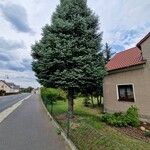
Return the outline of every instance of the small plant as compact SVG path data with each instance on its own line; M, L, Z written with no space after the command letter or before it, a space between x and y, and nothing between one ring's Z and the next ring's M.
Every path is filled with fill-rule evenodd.
M108 114L109 113L104 114L101 118L101 121L105 122L110 125L118 127L124 127L128 125L135 127L139 125L140 123L138 113L138 109L136 107L132 106L127 110L127 112L126 113L122 113L118 112L120 113Z
M56 131L58 135L61 135L61 130L60 129L56 129L58 130Z
M125 114L125 119L129 126L130 125L132 126L135 127L139 126L140 122L138 112L138 108L134 106L131 106L127 111L126 116Z
M144 134L145 136L150 138L150 131L148 130L149 131L145 131Z

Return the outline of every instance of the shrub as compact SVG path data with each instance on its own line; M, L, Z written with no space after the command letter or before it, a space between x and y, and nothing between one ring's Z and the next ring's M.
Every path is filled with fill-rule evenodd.
M128 112L124 113L119 113L109 114L107 113L103 115L102 114L101 121L105 122L110 125L118 127L124 127L128 125L135 127L139 125L140 121L139 122L138 109L136 107L132 106L126 111Z
M138 112L138 108L134 106L131 106L127 111L126 116L125 114L125 119L128 125L135 127L139 126L140 122Z
M41 96L45 104L46 105L50 104L50 105L54 103L58 100L66 100L66 94L63 90L59 89L49 88L42 87L41 90Z
M60 100L66 101L67 95L67 93L63 90L59 88L58 89L54 89L56 90L58 95L57 94L57 99Z
M104 114L101 119L104 123L105 122L110 125L120 127L127 126L127 122L126 124L124 117L125 119L125 115L121 113L110 114L106 113L108 114Z

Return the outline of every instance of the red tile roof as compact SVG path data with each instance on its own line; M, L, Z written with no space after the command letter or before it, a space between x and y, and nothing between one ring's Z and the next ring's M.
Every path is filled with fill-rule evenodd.
M109 71L120 69L126 68L128 67L137 65L145 63L145 61L144 61L142 56L142 52L139 48L135 47L130 49L117 53L111 60L110 60L106 66L106 69Z

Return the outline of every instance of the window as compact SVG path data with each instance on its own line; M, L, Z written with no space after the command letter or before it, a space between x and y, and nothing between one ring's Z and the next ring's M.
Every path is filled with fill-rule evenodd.
M117 100L121 101L134 102L134 96L133 85L131 84L127 84L129 85L118 85L118 97L119 99Z

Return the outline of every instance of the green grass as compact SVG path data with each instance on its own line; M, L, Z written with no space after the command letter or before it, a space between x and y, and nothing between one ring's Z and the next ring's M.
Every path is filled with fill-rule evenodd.
M74 101L75 103L74 107L75 115L75 119L72 120L72 124L75 126L72 130L72 137L75 144L82 150L102 150L150 150L150 143L147 143L143 141L135 139L117 131L117 130L105 124L100 121L100 117L101 112L100 108L94 108L90 107L88 108L83 106L83 98L79 98ZM54 106L53 113L54 117L56 118L62 115L66 114L67 106L67 102L63 101L57 101ZM65 130L66 127L66 119L58 119L57 121L58 121ZM94 140L94 144L90 144L90 142L96 137L98 137ZM50 111L50 106L48 106L48 110ZM102 133L102 136L98 136L101 135Z
M62 101L58 101L54 104L53 109L53 114L56 116L62 114L66 112L67 108L66 102ZM48 105L48 109L50 112L51 108L51 105Z

